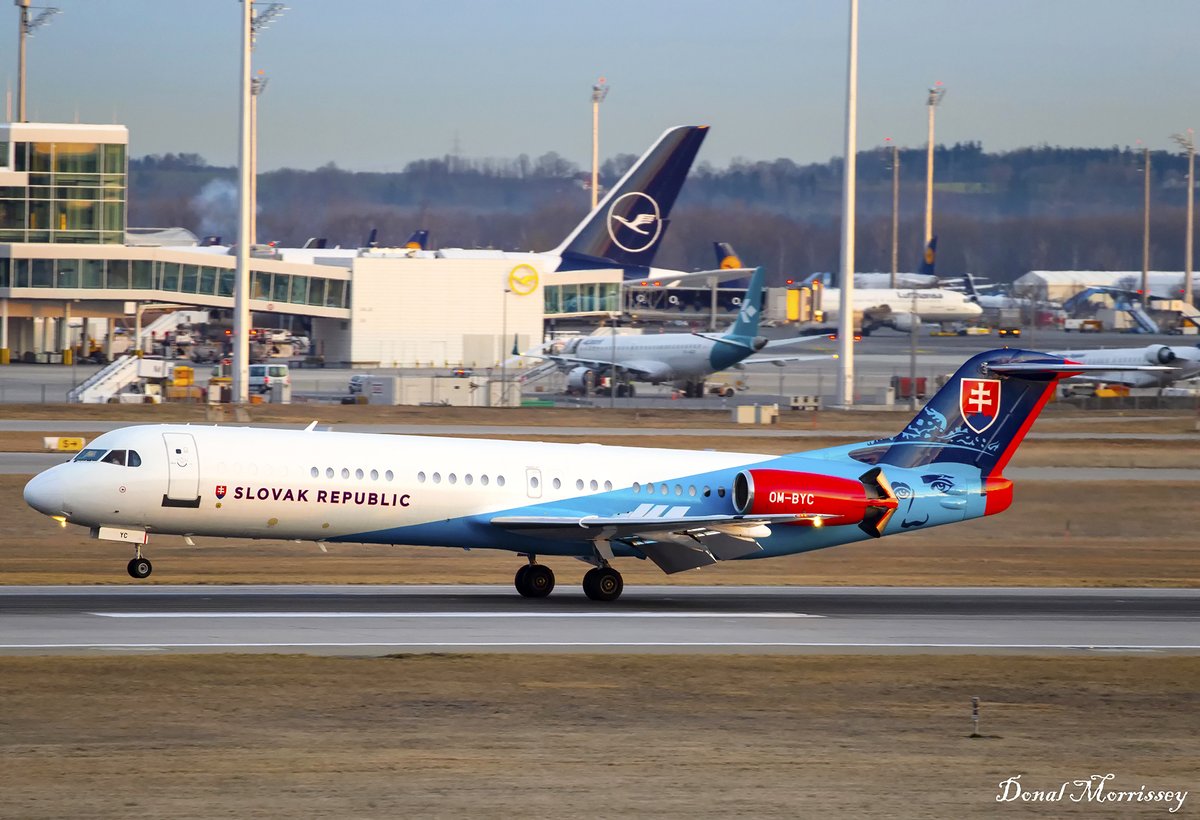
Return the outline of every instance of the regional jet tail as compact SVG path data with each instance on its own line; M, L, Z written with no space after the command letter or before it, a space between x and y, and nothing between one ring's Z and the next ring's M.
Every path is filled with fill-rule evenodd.
M1012 483L1003 470L1061 378L1089 368L1058 356L1022 350L990 350L969 359L906 427L892 438L784 455L318 431L315 422L304 430L167 424L126 427L102 434L72 460L35 476L24 488L25 503L63 524L77 525L134 553L126 569L133 578L148 578L153 567L144 553L150 537L239 537L502 550L514 553L515 588L524 597L543 598L555 588L555 574L538 557L575 557L593 566L581 579L588 599L613 602L624 588L617 560L648 559L668 574L726 561L789 555L996 514L1013 503Z
M523 355L555 362L567 376L567 391L574 394L587 394L604 374L615 375L617 395L634 395L633 382L670 383L682 390L687 397L702 398L705 378L720 370L752 364L777 364L830 358L825 355L806 355L762 356L754 355L766 348L797 344L812 340L792 338L770 342L758 334L761 316L765 274L761 266L754 271L734 323L726 333L671 333L631 336L593 336L575 340L559 353L528 353Z

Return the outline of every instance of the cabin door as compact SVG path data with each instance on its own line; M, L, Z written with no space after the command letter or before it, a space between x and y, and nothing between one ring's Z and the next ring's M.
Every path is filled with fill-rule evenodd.
M164 506L199 507L199 479L198 456L193 435L185 433L163 433L168 465L168 486L163 502Z

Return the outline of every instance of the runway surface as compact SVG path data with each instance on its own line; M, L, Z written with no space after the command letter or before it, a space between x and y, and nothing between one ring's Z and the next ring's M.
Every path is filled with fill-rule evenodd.
M883 653L904 652L1200 653L1200 590L1166 589L960 588L632 587L614 604L595 604L565 582L548 600L525 600L505 586L212 586L0 587L0 654L85 654L171 652L222 652L378 655L399 652L588 652L794 654L825 652Z

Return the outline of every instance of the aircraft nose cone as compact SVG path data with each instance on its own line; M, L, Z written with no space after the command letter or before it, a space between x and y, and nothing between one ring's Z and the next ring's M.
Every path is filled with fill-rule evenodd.
M51 471L46 471L32 478L25 486L23 496L26 503L35 510L47 515L64 515L63 487L60 478Z

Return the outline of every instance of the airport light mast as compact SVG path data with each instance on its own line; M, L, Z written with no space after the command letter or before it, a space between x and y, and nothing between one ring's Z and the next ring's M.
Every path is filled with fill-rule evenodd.
M899 170L900 164L898 147L890 136L884 139L891 149L892 192L891 251L891 265L889 287L895 290L898 271L898 224L899 202Z
M1150 265L1150 205L1151 183L1151 159L1150 150L1147 146L1143 151L1144 192L1143 215L1143 242L1141 287L1140 302L1144 308L1148 303L1148 276Z
M281 3L272 3L255 14L252 0L238 0L241 4L242 51L239 78L239 223L235 270L232 386L234 403L245 404L249 399L249 336L250 330L249 295L249 251L254 239L252 232L254 203L251 177L254 151L252 144L252 112L253 100L251 74L252 51L258 34L287 8Z
M854 326L854 302L853 298L855 261L854 257L857 131L858 0L850 0L849 35L844 163L838 344L839 370L837 397L838 404L844 408L854 404L854 364L853 360Z
M269 80L261 69L251 80L250 125L250 194L249 235L251 248L257 243L257 176L258 106L259 98L266 88Z
M925 228L924 243L926 247L932 238L933 230L932 214L933 210L933 188L935 113L944 95L946 90L939 80L929 90L927 99L928 117L927 174L925 213Z
M60 13L60 9L56 7L34 7L30 5L30 0L14 0L14 4L19 8L18 80L17 117L17 122L26 122L26 38L31 35L37 29L47 24L54 15ZM40 13L31 20L29 14L31 9L37 9Z
M598 178L599 162L599 149L598 145L599 133L599 107L606 97L609 90L605 77L601 76L592 88L592 165L591 188L591 207L593 211L597 207L599 184Z
M1186 152L1188 159L1187 187L1188 191L1186 213L1184 279L1183 299L1188 306L1193 306L1193 285L1192 281L1193 261L1194 215L1194 202L1195 182L1194 178L1195 142L1193 129L1189 128L1186 132L1172 135L1173 140Z

